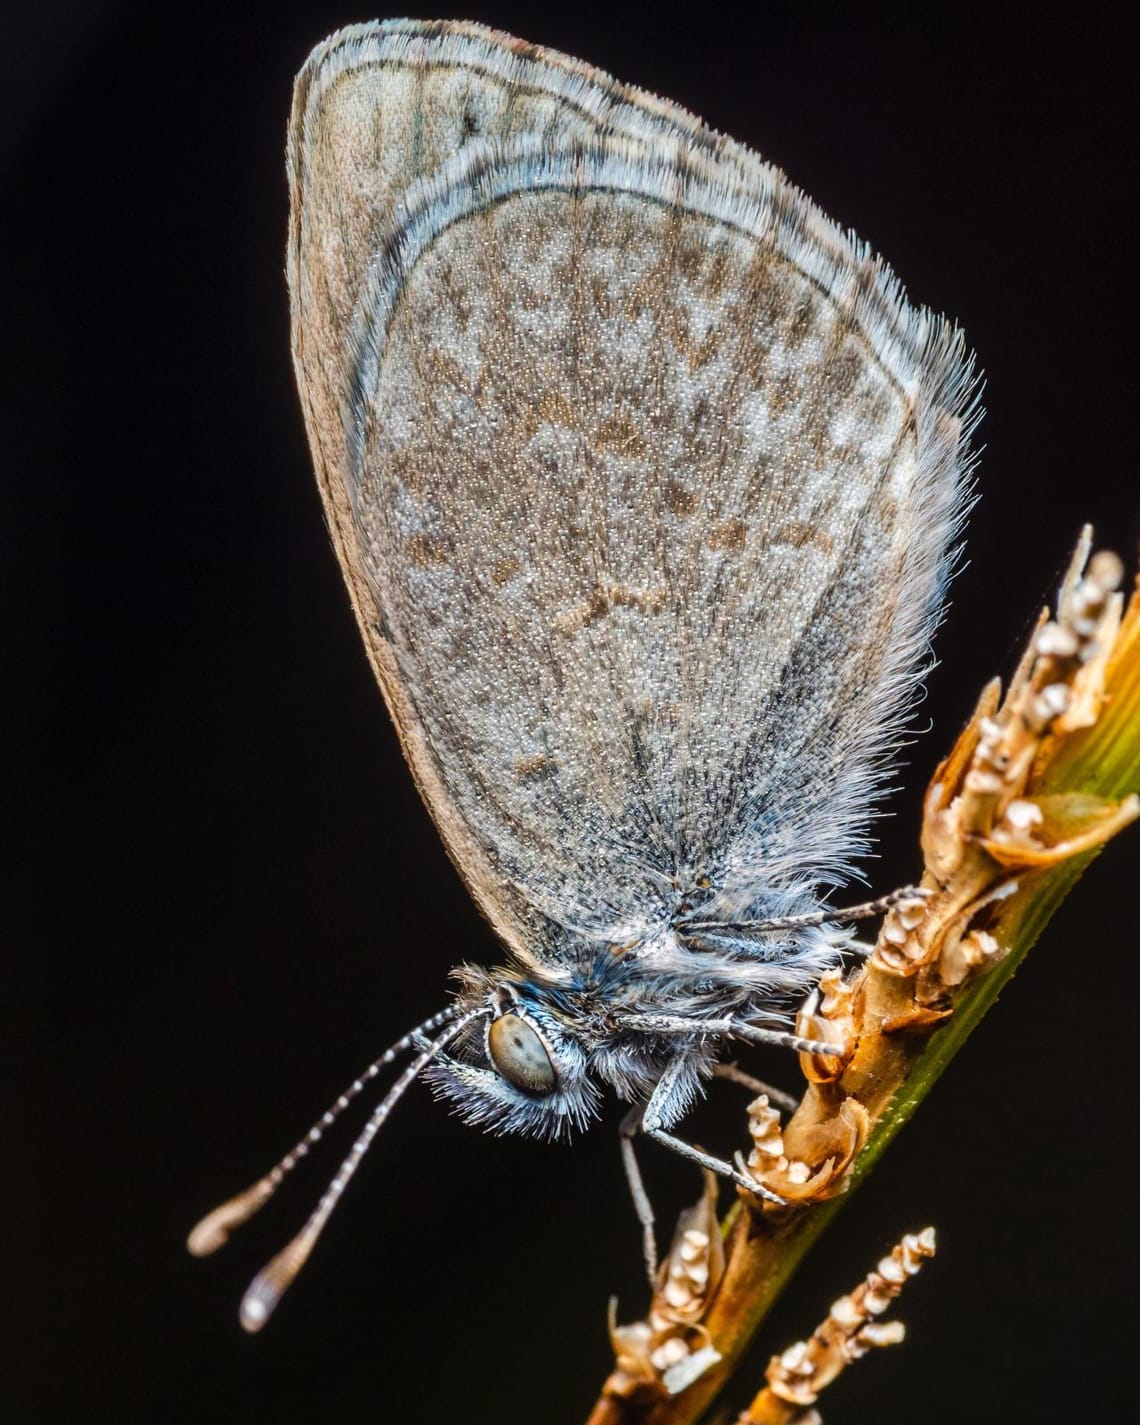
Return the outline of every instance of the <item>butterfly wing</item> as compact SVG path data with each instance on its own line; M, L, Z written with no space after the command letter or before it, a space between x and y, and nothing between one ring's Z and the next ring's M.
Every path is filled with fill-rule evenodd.
M564 62L526 53L546 85L516 130L517 78L459 65L444 98L395 100L394 135L346 139L352 154L376 148L340 219L332 195L347 170L305 122L294 130L295 211L291 271L298 370L330 519L369 651L422 792L475 897L517 955L530 960L567 930L621 944L664 923L680 895L707 883L708 910L735 915L769 907L782 887L841 872L918 672L964 487L963 418L971 382L960 339L943 323L905 305L892 277L769 167L648 98L621 132L560 109ZM469 85L502 120L499 132L457 144L413 139L457 123L454 84ZM570 77L605 93L608 80L576 65ZM385 109L383 81L353 102ZM376 178L382 162L401 164L398 179Z
M679 107L615 80L578 60L472 23L398 20L348 27L317 45L297 79L287 142L291 209L287 258L295 370L327 522L373 668L392 714L415 778L476 901L519 955L538 929L522 904L514 917L506 917L501 897L485 891L493 877L484 849L468 832L421 741L417 712L408 703L400 675L378 626L374 592L365 577L359 532L349 496L356 479L346 448L344 414L354 392L355 375L346 347L362 286L386 239L405 219L407 190L473 141L543 133L551 144L608 131L635 141L675 132L698 150L720 154L729 163L741 150Z

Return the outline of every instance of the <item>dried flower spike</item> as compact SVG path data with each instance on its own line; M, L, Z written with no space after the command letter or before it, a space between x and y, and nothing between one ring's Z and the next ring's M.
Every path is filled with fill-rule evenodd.
M716 1214L717 1178L706 1170L702 1195L698 1202L680 1214L671 1246L660 1268L647 1320L619 1327L611 1316L610 1333L617 1365L606 1387L616 1397L675 1395L722 1358L701 1322L725 1268L723 1245Z
M751 1173L784 1202L773 1206L743 1192L725 1227L726 1270L712 1294L700 1322L723 1359L680 1395L617 1399L607 1386L589 1425L694 1425L733 1369L795 1263L826 1225L848 1185L866 1176L995 996L1080 868L1071 858L1085 856L1140 815L1140 751L1133 733L1140 724L1140 588L1124 609L1116 556L1090 556L1087 533L1074 557L1052 620L1042 616L1004 697L996 680L983 690L973 717L933 777L924 806L922 896L891 906L872 956L847 980L822 992L804 1014L834 1019L827 1032L805 1020L796 1029L844 1049L838 1075L821 1056L800 1056L808 1083L797 1108L782 1122L759 1100L750 1107ZM898 1336L868 1308L864 1320L846 1336L846 1360ZM783 1357L787 1387L819 1380L810 1352ZM812 1402L784 1400L779 1414L745 1417L806 1425L815 1411ZM844 1323L844 1307L837 1302L836 1329ZM878 1273L889 1287L894 1268Z
M878 1320L909 1280L935 1252L935 1231L929 1227L919 1234L907 1234L854 1291L838 1299L809 1340L798 1342L771 1360L766 1373L767 1383L739 1419L739 1425L805 1425L809 1419L822 1419L813 1408L821 1391L851 1363L875 1347L900 1343L906 1333L902 1322Z

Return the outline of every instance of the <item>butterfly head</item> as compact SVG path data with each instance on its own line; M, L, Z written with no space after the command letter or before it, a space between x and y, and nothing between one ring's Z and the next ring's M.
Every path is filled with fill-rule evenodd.
M464 1120L498 1132L515 1132L547 1139L563 1138L597 1116L600 1092L588 1073L589 1055L581 1020L564 1015L556 994L504 972L493 974L466 966L459 974L464 986L459 998L465 1009L478 1006L480 1011L451 1053L438 1055L424 1075L437 1095L450 1101Z

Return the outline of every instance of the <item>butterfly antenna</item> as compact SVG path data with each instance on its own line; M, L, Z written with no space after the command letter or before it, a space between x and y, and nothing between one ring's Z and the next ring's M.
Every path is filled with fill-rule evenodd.
M265 1325L284 1293L303 1267L327 1221L375 1137L393 1108L423 1068L484 1011L480 1008L455 1019L433 1040L426 1041L422 1030L413 1031L410 1039L423 1046L421 1052L407 1065L373 1113L325 1191L314 1211L300 1233L257 1274L244 1295L240 1309L240 1321L246 1332L257 1332Z
M194 1227L187 1240L187 1248L193 1256L202 1257L217 1251L237 1228L254 1215L274 1193L283 1180L322 1138L325 1132L388 1064L408 1049L423 1042L423 1036L454 1020L461 1011L453 1005L433 1016L406 1034L379 1057L349 1086L302 1138L272 1169L249 1188L228 1200L208 1214Z

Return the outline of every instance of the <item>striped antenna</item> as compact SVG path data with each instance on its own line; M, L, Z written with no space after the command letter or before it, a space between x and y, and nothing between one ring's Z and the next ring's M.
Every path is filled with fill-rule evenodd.
M423 1036L454 1020L461 1011L454 1005L434 1015L406 1034L379 1057L349 1086L302 1138L269 1172L250 1187L213 1210L194 1227L187 1240L187 1247L192 1256L203 1257L218 1250L236 1229L255 1214L274 1193L284 1179L321 1139L324 1133L384 1068L407 1049L423 1043Z
M303 1267L327 1221L372 1142L394 1106L424 1067L442 1052L472 1021L486 1012L481 1008L454 1018L434 1040L425 1041L423 1028L413 1031L409 1038L423 1046L420 1053L408 1064L374 1112L339 1168L303 1229L253 1280L242 1299L240 1317L243 1328L250 1333L259 1331L266 1323L284 1293Z

